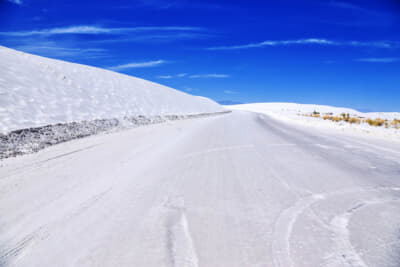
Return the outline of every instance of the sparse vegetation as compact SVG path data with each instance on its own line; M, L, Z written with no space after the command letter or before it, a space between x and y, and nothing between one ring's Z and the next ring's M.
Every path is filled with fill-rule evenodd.
M341 116L343 121L349 122L350 121L350 117L349 113L345 114L347 113L342 113Z
M400 119L394 119L390 121L390 120L378 118L373 119L369 118L366 118L358 116L353 116L353 117L348 113L342 113L338 116L334 116L333 113L324 113L322 116L321 113L314 110L312 113L304 114L299 113L296 115L302 116L318 118L322 118L324 120L329 120L333 122L342 122L340 121L346 122L352 124L356 124L367 123L371 126L378 127L384 126L386 128L391 128L400 129Z
M399 129L400 129L400 120L399 119L395 119L390 123L394 128Z
M355 123L356 124L360 124L361 122L361 120L359 118L353 117L349 119L349 123L354 124Z
M381 118L373 119L368 118L366 121L369 125L374 126L382 126L386 121L387 120L379 119Z
M332 121L334 122L338 122L343 120L343 118L338 116L334 116L333 118L332 116Z

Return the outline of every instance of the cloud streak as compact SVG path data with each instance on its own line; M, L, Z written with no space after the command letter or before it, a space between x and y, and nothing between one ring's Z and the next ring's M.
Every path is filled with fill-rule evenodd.
M182 78L185 77L192 79L205 78L229 78L230 76L231 75L223 74L195 74L189 75L186 73L179 73L181 74L171 75L161 75L156 77L156 78L163 79Z
M227 5L220 5L212 3L205 3L201 1L197 2L193 1L183 1L177 0L179 1L173 0L175 1L161 0L140 0L142 6L144 6L159 9L213 9L225 9ZM132 8L132 4L131 6L125 6L125 8Z
M188 75L186 74L188 73L178 73L180 74L172 75L161 75L156 77L156 78L161 79L167 79L178 78L182 78Z
M122 70L134 68L140 68L155 67L163 64L167 62L164 60L156 60L156 61L138 62L134 62L126 64L109 67L110 71L111 70L117 71Z
M328 6L334 7L351 11L356 11L354 12L362 13L374 16L381 16L385 15L374 10L368 9L361 6L346 2L336 1L332 1L327 4Z
M310 38L306 39L284 40L270 40L257 43L253 43L241 45L222 46L214 47L210 47L206 50L236 50L256 48L267 47L281 46L300 45L308 45L331 46L340 46L363 47L388 48L392 48L400 46L398 42L386 41L365 42L355 41L348 41L344 42L331 40L322 38Z
M171 79L174 77L171 75L159 75L161 76L157 76L157 78L162 79Z
M48 36L55 35L78 34L84 34L95 35L106 34L110 35L117 34L124 34L136 32L194 32L203 31L204 29L197 27L166 26L164 27L135 27L113 28L95 26L85 25L81 25L77 26L73 26L54 28L37 30L27 31L0 32L0 35L7 36L21 37L32 36Z
M22 1L20 0L7 0L7 1L18 5L22 5Z
M194 75L190 75L187 77L192 78L229 78L230 76L231 75L223 74L198 74Z
M202 78L229 78L230 76L231 75L223 74L195 74L189 75L186 73L179 73L181 74L171 75L162 75L155 77L159 79L164 79L181 78L186 77L191 79Z
M336 7L338 8L351 10L365 12L370 12L366 9L361 7L360 6L345 2L335 1L333 1L328 3L328 5L332 7Z
M28 42L32 44L16 46L15 49L25 52L30 53L38 54L43 56L60 58L65 57L73 57L80 56L84 55L84 56L89 58L93 58L108 57L107 49L97 48L84 48L70 47L63 45L61 45L55 42L49 41L44 42Z
M378 63L388 63L399 62L400 60L400 58L362 58L360 59L356 59L355 61L361 62Z

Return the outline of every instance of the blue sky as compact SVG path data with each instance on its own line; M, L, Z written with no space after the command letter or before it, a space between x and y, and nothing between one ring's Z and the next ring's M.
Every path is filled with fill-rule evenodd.
M287 1L191 1L187 0L95 1L4 0L0 0L0 45L40 55L105 68L157 82L187 92L208 97L218 101L225 100L236 102L291 102L325 104L339 106L346 106L369 111L400 111L400 2L395 0L323 1L319 0Z

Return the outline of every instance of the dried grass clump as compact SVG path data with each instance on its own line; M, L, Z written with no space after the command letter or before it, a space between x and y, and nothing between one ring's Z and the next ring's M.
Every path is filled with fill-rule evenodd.
M302 114L298 113L297 115L302 116L318 118L320 118L324 120L329 120L334 122L338 122L342 121L347 122L351 124L356 124L367 123L371 126L378 127L383 126L386 128L391 128L400 129L400 119L394 119L390 121L386 119L377 118L375 119L360 117L360 116L351 117L349 113L342 113L338 116L334 116L333 113L325 113L321 114L320 112L314 111L314 112L306 114Z
M355 124L360 124L361 122L362 121L358 118L354 117L350 118L349 118L348 122L352 124L357 123Z
M334 118L333 116L331 120L334 122L339 122L343 120L343 118L338 116L334 116Z
M369 118L365 121L371 126L376 126L374 127L381 126L387 121L379 118L375 119L371 119Z
M350 117L349 113L345 114L347 113L342 113L341 115L342 119L346 122L349 122L350 121Z
M398 119L394 119L391 123L392 126L397 129L400 129L400 120Z

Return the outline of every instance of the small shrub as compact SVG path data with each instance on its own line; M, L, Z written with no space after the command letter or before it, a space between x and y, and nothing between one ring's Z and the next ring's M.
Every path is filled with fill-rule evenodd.
M343 119L345 122L349 122L350 120L350 116L347 112L347 115L346 113L342 113L341 115Z
M386 122L386 121L382 119L378 118L373 120L373 119L368 118L366 121L370 126L376 126L374 127L381 126Z
M391 125L396 129L400 129L400 120L399 119L395 119L389 124Z
M343 118L338 116L334 116L334 118L333 116L331 120L334 122L339 122L343 120Z
M396 126L396 125L400 125L400 120L398 119L394 119L391 123L391 125Z
M361 120L358 118L353 117L349 119L348 122L352 124L357 123L355 124L360 124Z
M297 115L302 116L318 118L321 118L325 120L329 120L335 122L345 121L351 124L356 124L367 123L371 126L377 127L380 126L385 126L383 127L388 128L392 127L396 129L400 129L400 119L394 119L391 121L387 121L389 120L379 118L373 119L369 118L365 119L366 118L358 116L356 117L351 117L349 113L341 113L340 116L333 116L333 113L323 113L323 116L321 116L321 113L314 110L314 112L307 114L302 114L298 113Z

